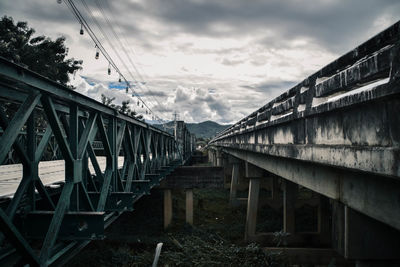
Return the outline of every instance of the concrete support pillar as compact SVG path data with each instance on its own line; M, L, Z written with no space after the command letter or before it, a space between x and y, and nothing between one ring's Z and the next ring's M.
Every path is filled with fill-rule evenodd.
M272 177L272 193L271 197L272 201L278 201L280 200L279 196L279 192L278 179L277 177Z
M213 159L212 166L217 166L217 159L216 152L214 149L213 154Z
M237 163L233 163L232 166L232 174L230 190L230 204L231 206L235 206L238 204L237 197L237 188L239 177L239 164Z
M223 158L222 162L223 161L222 165L224 169L224 187L225 189L229 189L230 188L231 174L232 168L231 164L232 165L229 161L228 155L224 154Z
M186 223L193 225L193 189L186 189Z
M344 215L345 233L344 241L345 257L350 259L365 260L370 261L375 260L400 259L400 233L395 229L354 210L345 205ZM381 262L381 266L386 266L385 261Z
M172 222L172 193L171 189L164 189L164 229L168 228Z
M332 248L339 252L342 255L344 255L344 237L345 233L344 226L345 228L344 221L344 206L345 205L340 202L335 200L332 204Z
M223 163L222 151L219 149L217 149L216 152L216 166L221 167L222 167Z
M295 201L296 203L298 185L292 182L287 180L283 180L283 230L285 233L289 233L293 235L295 232Z
M400 260L400 233L395 229L385 224L363 214L335 200L333 207L332 225L333 231L333 247L347 259L356 260L356 266L393 266L391 262Z
M329 199L323 195L319 195L318 217L318 234L319 232L321 242L325 244L331 244L331 240L330 221L330 208Z
M258 177L250 177L249 189L248 200L247 213L245 231L245 241L248 242L254 235L255 237L256 229L257 214L258 208L259 193L260 185L260 178Z

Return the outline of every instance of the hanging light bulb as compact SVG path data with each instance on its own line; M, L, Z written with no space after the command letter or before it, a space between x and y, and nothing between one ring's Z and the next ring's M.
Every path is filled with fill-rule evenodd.
M96 44L96 50L95 59L99 59L99 50Z
M84 34L83 25L81 23L80 35L83 35Z
M126 93L128 93L128 85L126 88Z
M147 116L148 112L146 109L146 114Z
M137 102L137 106L141 105L140 104L138 100Z
M142 108L144 108L143 104L142 103Z
M109 62L108 71L108 75L111 75L111 69L110 64Z
M122 81L121 78L121 74L119 77L119 80L117 81L121 82Z

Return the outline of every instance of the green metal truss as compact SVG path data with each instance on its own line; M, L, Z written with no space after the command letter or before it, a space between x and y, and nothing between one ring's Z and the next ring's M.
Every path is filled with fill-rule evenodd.
M0 211L0 240L3 252L7 250L16 251L21 257L20 263L28 263L33 266L45 266L56 264L65 255L84 246L89 240L104 238L104 230L122 211L133 210L133 203L155 186L176 167L182 164L182 157L173 136L136 119L119 113L115 110L4 59L0 57L0 102L8 104L0 106L0 125L2 132L0 139L0 163L4 161L12 149L23 166L23 176L14 195ZM39 174L39 163L42 159L44 152L54 147L50 140L55 140L65 163L65 178L59 190L55 191L44 185ZM39 117L44 118L47 124L45 131L40 132L36 122ZM106 157L106 167L103 173L97 158L99 154ZM7 109L9 103L19 108L12 115ZM26 142L20 142L21 129L26 133ZM118 167L119 156L124 156L123 166ZM89 163L91 163L96 174L89 173ZM32 248L32 240L37 240ZM183 151L187 157L187 148Z

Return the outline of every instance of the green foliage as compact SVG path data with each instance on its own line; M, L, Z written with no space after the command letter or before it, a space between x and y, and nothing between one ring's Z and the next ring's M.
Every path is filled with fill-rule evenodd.
M122 113L130 116L142 121L143 117L142 115L137 115L136 111L131 109L129 106L130 100L122 101L121 107L120 105L116 105L112 103L115 99L115 97L111 98L106 96L107 95L102 94L101 97L101 102L105 105L109 106L116 109L117 110Z
M107 95L101 94L101 100L102 104L106 105L107 106L112 106L112 103L115 99L115 97L111 98L106 96Z
M75 60L74 58L66 59L68 53L68 49L65 45L65 37L60 37L53 41L49 37L41 36L33 37L34 29L30 28L26 22L17 22L16 25L11 17L4 16L0 21L0 56L1 56L18 64L23 65L36 72L52 80L54 80L64 85L69 81L68 74L72 74L82 68L82 60Z

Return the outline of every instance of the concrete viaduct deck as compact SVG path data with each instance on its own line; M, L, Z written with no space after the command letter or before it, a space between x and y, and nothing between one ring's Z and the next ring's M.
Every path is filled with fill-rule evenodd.
M399 22L337 59L240 121L217 135L208 145L210 158L215 165L224 166L232 173L232 184L237 183L239 166L243 169L242 175L249 178L249 187L248 209L248 221L247 230L249 235L255 235L255 225L259 182L254 178L261 177L265 180L281 179L284 193L284 230L294 234L293 223L295 219L290 213L295 200L292 196L299 186L307 188L319 194L328 201L328 226L329 234L332 238L330 245L349 259L355 259L360 265L367 260L398 259L400 254L400 95L400 24Z

